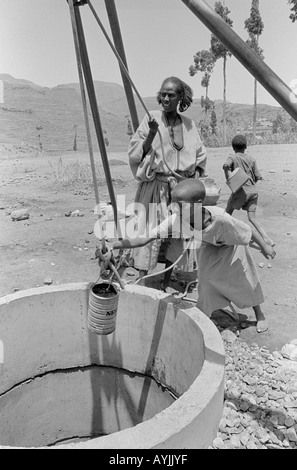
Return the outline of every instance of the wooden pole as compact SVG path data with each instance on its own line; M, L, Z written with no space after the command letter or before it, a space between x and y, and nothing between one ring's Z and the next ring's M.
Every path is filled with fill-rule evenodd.
M96 171L91 135L88 114L87 100L86 96L84 80L82 66L79 43L78 35L75 16L74 4L73 0L68 0L69 7L72 26L75 49L76 55L80 87L83 108L84 116L87 138L92 174L96 205L97 215L101 231L103 234L102 214L100 205L100 201L97 178L96 177ZM102 246L105 251L105 234L102 239Z
M76 4L75 6L75 17L78 36L81 59L84 73L85 80L88 92L89 100L91 109L97 138L104 170L108 188L110 199L113 209L114 215L114 219L118 233L118 238L121 238L120 230L120 226L118 222L118 216L116 200L110 171L106 149L104 140L104 136L102 128L96 97L89 59L86 44L79 8Z
M123 72L126 76L130 83L139 100L147 114L150 119L151 119L151 115L142 98L131 78L128 71L119 54L109 37L103 25L92 4L90 0L85 0L88 5L89 5L90 9L93 14L95 19L104 35L108 43L116 57Z
M127 62L120 27L115 4L114 0L105 0L105 3L110 25L112 33L115 46L127 70L128 70ZM139 122L136 107L132 88L129 81L120 66L120 70L128 104L130 112L131 119L134 131L135 132L139 126Z
M201 0L181 0L201 21L225 46L242 64L255 78L297 122L297 106L296 99L292 99L293 94L291 90L264 62L234 31L214 10L209 7L205 1Z
M78 71L80 87L83 108L85 124L87 136L87 140L90 158L92 173L95 196L96 205L98 205L100 201L99 196L98 186L96 176L96 172L93 151L90 129L87 106L87 102L85 90L83 74L81 60L77 30L74 9L74 5L73 0L68 0L70 12L73 34L76 55Z
M147 114L149 119L151 119L151 115L142 98L132 80L125 65L122 60L118 52L114 46L108 35L93 6L92 5L90 0L86 0L86 1L90 8L106 39L112 50L117 58L121 68L123 72L126 76L129 81L139 100ZM182 177L169 167L168 163L166 162L162 137L160 130L158 128L158 134L160 139L162 152L163 161L169 170L178 180L185 178ZM151 164L154 157L154 154L152 154Z

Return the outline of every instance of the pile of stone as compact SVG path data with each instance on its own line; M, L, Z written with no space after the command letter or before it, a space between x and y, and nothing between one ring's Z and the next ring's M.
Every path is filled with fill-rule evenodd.
M226 353L225 382L225 397L223 414L217 435L210 448L215 449L286 449L297 448L297 362L289 364L278 351L272 353L265 347L260 347L255 343L248 345L229 330L225 330L222 334Z

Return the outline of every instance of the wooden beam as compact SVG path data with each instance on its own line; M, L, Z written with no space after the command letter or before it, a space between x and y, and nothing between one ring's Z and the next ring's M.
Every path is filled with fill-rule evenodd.
M128 70L127 62L120 27L115 4L114 0L105 0L105 3L110 25L112 33L115 46L127 70ZM133 91L130 82L120 66L120 70L130 113L133 128L135 133L139 125L139 122L135 103Z
M113 208L114 215L114 219L118 233L118 238L121 238L120 230L120 226L118 222L118 214L116 200L112 181L104 139L104 138L96 96L89 59L86 44L84 32L80 14L79 8L75 6L75 15L78 38L80 51L81 59L89 100L99 147L104 170L111 203Z
M201 21L225 46L276 100L297 122L297 101L296 97L292 91L265 63L233 30L205 1L201 0L181 0Z

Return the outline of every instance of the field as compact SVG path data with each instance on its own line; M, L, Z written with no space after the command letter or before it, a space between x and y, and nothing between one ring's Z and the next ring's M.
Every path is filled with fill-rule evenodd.
M95 199L91 181L88 153L74 152L50 154L38 151L37 147L0 143L1 198L0 207L0 222L1 274L0 295L5 296L19 290L40 286L46 283L59 284L86 281L97 281L99 270L95 256L96 238L93 232L96 217L94 213ZM256 342L260 345L268 346L270 350L280 350L284 344L297 337L297 317L296 313L297 293L297 145L259 145L249 149L255 156L264 179L259 185L259 205L257 216L269 234L276 242L276 258L272 261L267 260L254 248L253 255L259 270L265 296L264 310L269 321L269 331L262 334L256 332L252 310L239 311L241 322L237 327L240 336L249 343ZM125 194L127 204L133 201L137 183L132 177L125 152L108 154L115 195ZM225 207L229 192L223 178L222 165L230 149L208 149L208 162L207 173L221 189L220 206ZM100 202L110 200L99 153L97 155ZM14 222L11 217L12 210L27 208L30 215L29 219ZM184 290L185 279L179 274L178 281L171 285L179 290ZM158 288L160 281L160 275L150 279L149 285ZM236 211L234 216L247 221L246 213ZM133 282L138 276L131 269L129 280ZM80 214L74 217L64 215L79 209ZM165 266L159 265L158 271Z

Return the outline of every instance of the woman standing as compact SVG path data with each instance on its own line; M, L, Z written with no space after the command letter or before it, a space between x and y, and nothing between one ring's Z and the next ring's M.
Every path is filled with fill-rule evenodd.
M171 201L171 190L177 183L179 178L197 178L205 176L206 158L206 150L201 140L193 120L180 114L188 109L193 100L193 93L190 87L177 77L168 77L163 82L161 88L157 94L157 100L163 109L150 112L151 119L146 115L131 140L128 151L130 167L134 176L139 182L135 197L135 203L141 203L139 207L143 209L138 211L138 232L140 236L148 233L148 229L153 229L168 215L167 208ZM143 277L150 270L156 268L161 241L156 240L148 245L133 250L134 267L139 270L139 276ZM193 259L187 256L182 265L184 270L193 271ZM165 276L163 287L166 289L170 279L171 270ZM176 240L179 244L181 240Z

